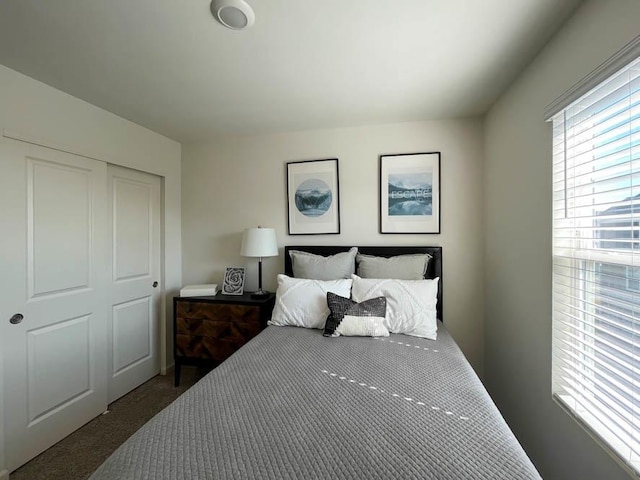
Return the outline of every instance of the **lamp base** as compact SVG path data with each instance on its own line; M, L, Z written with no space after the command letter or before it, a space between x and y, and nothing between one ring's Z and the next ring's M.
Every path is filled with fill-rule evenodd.
M270 294L270 292L263 290L260 289L250 294L251 298L256 299L262 299L267 298Z

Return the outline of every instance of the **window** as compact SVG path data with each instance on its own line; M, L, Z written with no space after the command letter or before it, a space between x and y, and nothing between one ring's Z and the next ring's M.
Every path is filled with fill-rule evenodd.
M640 267L626 267L626 289L636 292L640 292Z
M616 455L634 472L640 473L640 59L638 58L553 116L553 356L552 389L554 398Z

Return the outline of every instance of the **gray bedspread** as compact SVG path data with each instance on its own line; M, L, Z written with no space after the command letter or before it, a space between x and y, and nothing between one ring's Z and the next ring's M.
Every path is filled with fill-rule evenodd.
M134 434L92 475L91 480L118 479L451 479L520 479L541 478L448 332L440 324L437 342L397 334L383 339L344 337L324 338L319 330L270 326Z

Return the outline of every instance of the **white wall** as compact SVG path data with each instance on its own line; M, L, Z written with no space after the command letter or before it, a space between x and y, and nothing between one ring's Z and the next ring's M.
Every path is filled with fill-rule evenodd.
M551 400L551 283L552 265L551 238L551 125L544 123L543 112L548 104L640 33L640 2L636 0L595 0L584 3L535 60L493 107L486 118L485 133L485 234L486 334L485 379L491 394L544 477L550 479L603 479L628 478L627 474L566 414Z
M279 246L298 244L379 245L442 245L444 261L444 311L446 324L477 371L482 375L483 357L482 220L482 175L483 163L482 126L480 118L311 131L260 136L218 138L209 142L183 145L182 183L183 229L183 278L185 283L221 282L225 266L248 266L246 290L255 290L257 285L256 263L239 256L242 233L245 228L260 225L276 228ZM378 233L378 154L423 152L441 151L442 226L440 235L382 235ZM286 161L339 158L341 235L287 236L286 189ZM282 247L279 258L264 259L264 286L273 291L276 285L276 274L283 271Z
M172 362L171 311L171 297L181 287L181 254L180 161L181 149L180 144L48 86L0 65L0 128L10 135L19 136L31 141L92 157L103 161L153 173L164 178L164 267L166 299L165 318L168 329L162 353L164 362ZM0 419L0 479L4 468L4 437L2 421ZM4 312L0 305L0 335L7 322L9 312ZM0 369L0 415L2 410L3 387L2 380L2 369ZM5 365L11 360L5 359Z

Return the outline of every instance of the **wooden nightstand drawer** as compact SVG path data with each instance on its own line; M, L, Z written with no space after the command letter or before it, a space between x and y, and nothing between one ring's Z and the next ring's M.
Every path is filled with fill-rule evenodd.
M235 304L225 304L203 303L179 301L177 304L178 309L176 315L178 319L193 319L223 322L259 322L260 316L260 306L251 306Z
M206 359L222 362L242 346L250 340L250 338L232 338L218 339L207 337L177 334L176 337L176 355L180 357Z
M174 341L175 383L179 384L180 370L181 364L220 363L265 328L275 302L275 294L263 299L253 299L248 294L236 297L220 295L210 297L174 297Z
M210 320L199 318L188 318L178 317L176 322L176 334L182 334L206 337L221 338L235 337L236 338L251 338L260 332L263 327L260 322L258 309L256 309L255 319L248 321L241 320L237 322L230 320L218 321L220 320Z

